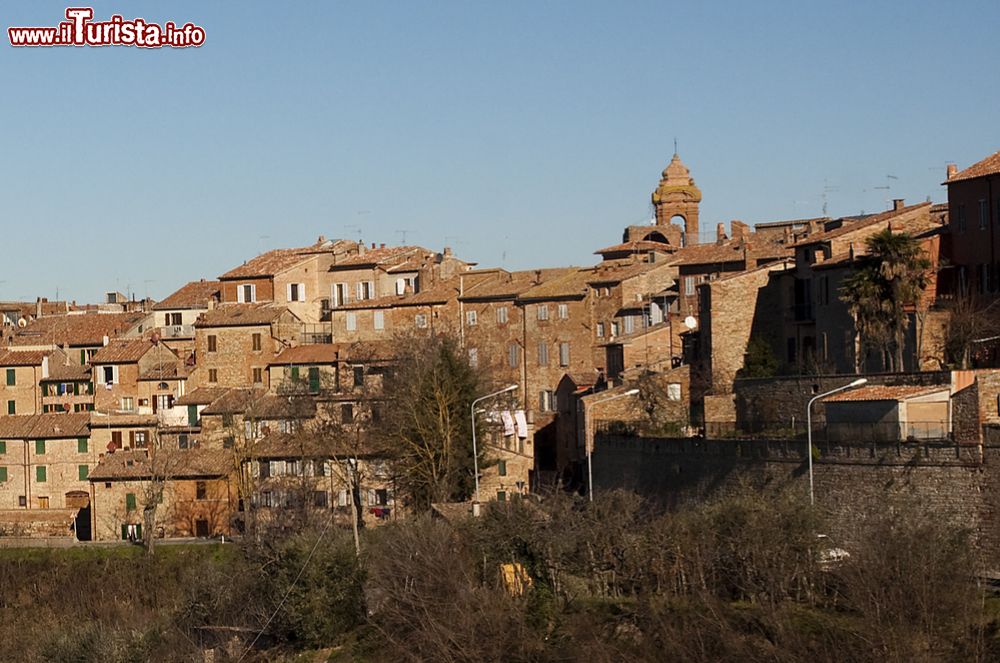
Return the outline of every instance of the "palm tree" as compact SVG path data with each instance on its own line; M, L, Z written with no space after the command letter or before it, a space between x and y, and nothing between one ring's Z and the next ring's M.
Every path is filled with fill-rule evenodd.
M902 372L904 337L909 321L906 308L917 304L927 284L928 271L932 264L915 239L907 233L893 233L890 227L866 239L867 254L858 258L856 271L846 278L841 289L841 298L847 305L856 322L857 330L867 348L885 350L890 370Z

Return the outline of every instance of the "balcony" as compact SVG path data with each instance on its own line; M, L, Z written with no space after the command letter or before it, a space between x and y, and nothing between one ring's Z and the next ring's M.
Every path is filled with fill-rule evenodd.
M165 326L160 328L161 338L168 339L187 339L194 338L195 334L194 325L175 325Z

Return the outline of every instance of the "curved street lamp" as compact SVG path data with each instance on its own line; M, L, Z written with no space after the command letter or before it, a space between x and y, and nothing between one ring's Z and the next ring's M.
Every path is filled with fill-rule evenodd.
M599 404L626 397L639 394L639 389L633 388L622 393L592 402L589 406L585 405L584 415L585 439L587 461L588 481L588 495L589 501L593 502L592 456L592 442L587 434L589 431L589 421L587 415L588 409Z
M815 396L807 403L807 436L808 450L807 448L809 484L810 506L814 505L815 501L814 496L813 465L813 454L811 416L811 410L812 406L815 401L837 393L861 386L867 383L867 378L859 378L848 384Z

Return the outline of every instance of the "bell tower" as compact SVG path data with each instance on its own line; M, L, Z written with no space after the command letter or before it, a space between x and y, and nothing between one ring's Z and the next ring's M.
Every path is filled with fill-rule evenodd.
M690 176L689 171L675 152L671 161L663 171L658 187L652 194L652 201L655 211L657 226L669 226L673 217L680 216L684 222L684 244L688 246L699 243L699 204L702 198L701 191Z

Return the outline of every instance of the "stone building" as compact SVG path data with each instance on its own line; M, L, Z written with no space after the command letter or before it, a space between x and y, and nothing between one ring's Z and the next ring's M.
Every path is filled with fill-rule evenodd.
M954 286L956 290L965 291L974 288L976 292L993 297L1000 291L1000 187L1000 151L999 151L960 171L953 165L948 165L946 184L948 193L948 225L950 240L949 258L957 269Z
M194 353L194 324L199 316L220 302L222 286L220 281L207 281L203 279L188 283L164 299L152 306L155 331L161 341L183 360L187 360Z
M10 415L22 414L27 415L39 413L43 411L43 398L42 381L48 377L50 362L60 363L66 358L60 351L8 351L0 350L0 404L3 414Z
M222 305L201 315L195 323L195 352L197 363L191 378L191 386L228 387L254 386L261 389L267 389L268 363L283 349L290 346L301 333L301 320L285 306L273 306L257 303L242 303Z
M46 316L35 319L22 328L18 328L6 341L12 349L27 350L42 350L61 349L69 358L71 362L81 365L88 364L91 357L111 339L121 336L136 336L141 334L140 328L147 316L141 313L70 312L66 314Z
M112 412L151 414L162 408L172 407L173 400L183 394L186 377L182 372L181 361L174 352L164 345L149 338L114 339L92 356L90 362L93 372L92 380L95 385L94 404L97 411L108 413ZM162 382L166 386L161 389L156 387Z
M151 454L145 450L119 451L103 455L90 477L89 488L93 512L94 540L140 540L147 536L164 537L207 537L232 534L231 522L239 503L230 476L234 470L231 459L221 451L190 449L186 450L161 450ZM144 508L155 501L155 532L144 532Z

